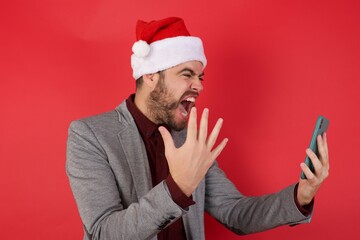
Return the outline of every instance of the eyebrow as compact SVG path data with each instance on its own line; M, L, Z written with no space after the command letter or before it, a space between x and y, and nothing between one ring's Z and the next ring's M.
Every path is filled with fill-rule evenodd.
M191 75L194 76L197 74L191 69L189 68L185 68L181 70L177 73L179 74L186 71L190 72ZM203 72L199 74L199 77L203 77L204 76L204 72Z

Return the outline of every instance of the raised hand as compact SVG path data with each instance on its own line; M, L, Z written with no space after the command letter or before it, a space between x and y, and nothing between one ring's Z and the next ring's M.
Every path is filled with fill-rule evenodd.
M223 122L222 118L218 120L209 136L207 135L208 129L208 115L209 111L208 109L204 109L200 122L200 129L197 128L197 114L196 109L194 106L191 110L188 125L186 141L180 148L176 148L171 135L165 127L158 127L163 139L165 148L165 154L168 162L170 174L181 190L188 196L192 194L205 175L212 164L222 151L226 145L228 138L223 139L213 150L213 148L219 134Z

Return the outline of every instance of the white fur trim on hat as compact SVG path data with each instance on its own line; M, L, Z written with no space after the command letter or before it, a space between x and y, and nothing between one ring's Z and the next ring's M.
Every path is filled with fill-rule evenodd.
M206 67L207 61L205 56L202 42L200 38L191 36L177 36L179 37L167 38L154 42L149 45L145 42L140 40L133 45L133 53L131 57L131 64L133 71L133 76L135 80L146 74L156 73L156 72L170 68L182 63L195 60L202 62L204 68ZM145 45L150 46L149 50Z

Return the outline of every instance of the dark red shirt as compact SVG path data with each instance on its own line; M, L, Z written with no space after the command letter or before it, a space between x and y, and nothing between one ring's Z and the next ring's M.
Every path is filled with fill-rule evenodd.
M160 133L158 129L159 125L157 125L151 121L138 109L134 103L135 94L129 96L126 102L127 103L127 107L134 119L141 136L144 142L147 153L152 179L152 184L154 186L165 180L173 200L182 208L185 209L191 205L195 204L191 197L187 197L176 184L170 174L165 154L164 144ZM158 235L158 240L185 240L186 236L182 218L179 219L163 230Z

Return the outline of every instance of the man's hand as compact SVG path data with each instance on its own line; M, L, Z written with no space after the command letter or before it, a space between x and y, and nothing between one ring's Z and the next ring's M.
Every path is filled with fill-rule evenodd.
M299 203L303 206L309 204L312 200L323 182L329 175L329 164L328 149L327 142L326 133L324 133L322 138L320 134L317 138L317 142L319 153L319 159L314 152L309 149L305 150L313 165L316 173L312 173L305 163L301 163L301 167L307 179L300 179L298 187L297 198Z
M181 190L188 196L190 196L204 177L214 161L224 148L228 140L225 138L216 148L212 150L221 128L223 120L219 119L213 129L209 137L207 136L208 126L208 109L204 109L204 110L201 118L199 132L197 128L197 116L196 109L194 106L191 110L188 123L187 135L185 143L179 148L175 147L171 134L163 127L158 127L163 139L165 148L165 153L169 167L169 170L172 177Z

